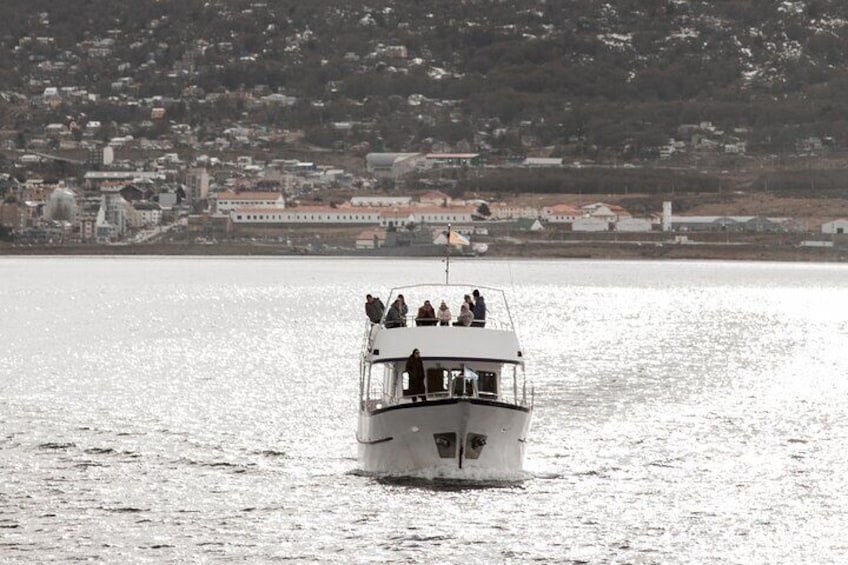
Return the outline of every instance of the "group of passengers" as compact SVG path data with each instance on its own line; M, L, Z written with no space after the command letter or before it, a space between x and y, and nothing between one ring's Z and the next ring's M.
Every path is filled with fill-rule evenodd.
M403 295L399 294L386 311L381 299L368 294L366 297L365 312L372 324L379 324L382 320L386 328L393 328L406 326L408 309ZM452 325L468 327L484 327L486 319L486 306L484 298L476 288L471 295L465 295L459 314ZM423 304L418 310L415 320L417 326L451 326L452 314L445 301L442 300L438 310L434 309L429 300L425 300ZM385 320L382 319L385 311Z

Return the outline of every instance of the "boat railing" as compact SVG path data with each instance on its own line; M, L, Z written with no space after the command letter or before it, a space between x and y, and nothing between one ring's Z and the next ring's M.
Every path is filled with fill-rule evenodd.
M379 325L387 329L400 328L435 326L436 327L463 327L478 328L483 327L491 329L508 330L512 330L513 328L511 321L502 319L494 316L488 316L484 319L472 319L470 325L466 325L459 323L456 316L453 316L450 322L446 323L442 323L438 320L433 318L419 318L414 315L406 315L400 321L393 324L384 319Z
M466 284L419 284L392 288L385 303L385 309L381 324L388 328L422 325L440 325L438 318L419 319L417 315L418 310L425 300L429 301L437 316L441 300L445 301L451 313L450 326L458 325L464 295L472 295L472 289L478 289L484 298L486 306L486 319L474 319L469 327L483 327L514 331L514 323L504 291L497 288ZM392 304L399 296L403 296L405 304L408 310L399 321L387 321L386 316Z

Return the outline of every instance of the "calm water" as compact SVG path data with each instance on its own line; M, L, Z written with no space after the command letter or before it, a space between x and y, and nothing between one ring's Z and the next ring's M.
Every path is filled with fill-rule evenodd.
M444 267L439 261L187 258L0 258L0 267L0 562L23 563L84 560L143 563L223 561L513 563L845 563L848 557L848 268L836 265L472 260L453 262L452 279L506 288L536 386L536 409L527 462L530 479L499 488L381 482L356 473L354 431L364 294L386 295L391 285L441 281Z

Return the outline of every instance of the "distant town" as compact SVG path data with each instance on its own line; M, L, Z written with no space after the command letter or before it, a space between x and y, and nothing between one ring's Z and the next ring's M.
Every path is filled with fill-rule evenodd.
M20 0L0 5L0 76L0 252L298 253L429 254L444 248L448 228L465 236L464 255L757 257L842 259L848 210L843 172L848 163L840 73L841 35L841 18L838 7L677 3L646 7L588 2L491 4L486 10L462 2L432 10L417 3L287 6L249 0L121 3L41 4L30 9ZM784 41L789 28L797 43Z
M398 254L436 253L448 243L448 228L463 235L463 253L479 255L528 243L544 246L595 243L691 246L700 243L737 244L756 242L787 247L840 247L848 228L848 218L838 218L813 226L795 217L755 215L690 215L673 213L671 201L665 201L658 210L639 216L618 204L572 195L515 195L511 200L455 197L439 189L403 191L404 179L422 172L472 171L484 167L482 157L474 153L368 153L358 174L341 167L289 159L260 160L240 155L229 161L201 156L187 164L176 151L165 153L138 171L114 161L114 149L109 145L91 154L91 167L77 183L70 179L28 178L22 182L7 173L0 180L4 200L0 206L0 219L9 252L41 246L60 251L65 246L142 246L168 242L200 246L242 242L254 245L273 245L281 251L318 252L393 251ZM563 168L560 158L527 158L509 167L530 174L536 169ZM54 159L50 154L26 153L20 158ZM527 254L539 254L526 247Z

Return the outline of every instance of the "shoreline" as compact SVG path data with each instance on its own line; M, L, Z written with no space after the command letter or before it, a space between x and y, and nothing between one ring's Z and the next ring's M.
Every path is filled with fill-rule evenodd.
M684 244L648 242L570 242L532 242L491 244L487 253L475 256L471 255L451 254L453 258L560 259L634 260L709 260L742 261L821 262L837 263L848 262L848 246L821 247L805 247L793 245L776 245L745 243L722 244L715 243ZM317 250L290 247L282 244L243 242L225 242L210 244L184 243L166 243L123 245L82 244L66 245L0 245L0 255L13 256L106 256L115 255L138 256L260 256L346 258L411 258L440 257L444 255L439 248L417 249L413 247L398 247L373 250L360 250L349 248L328 248Z

